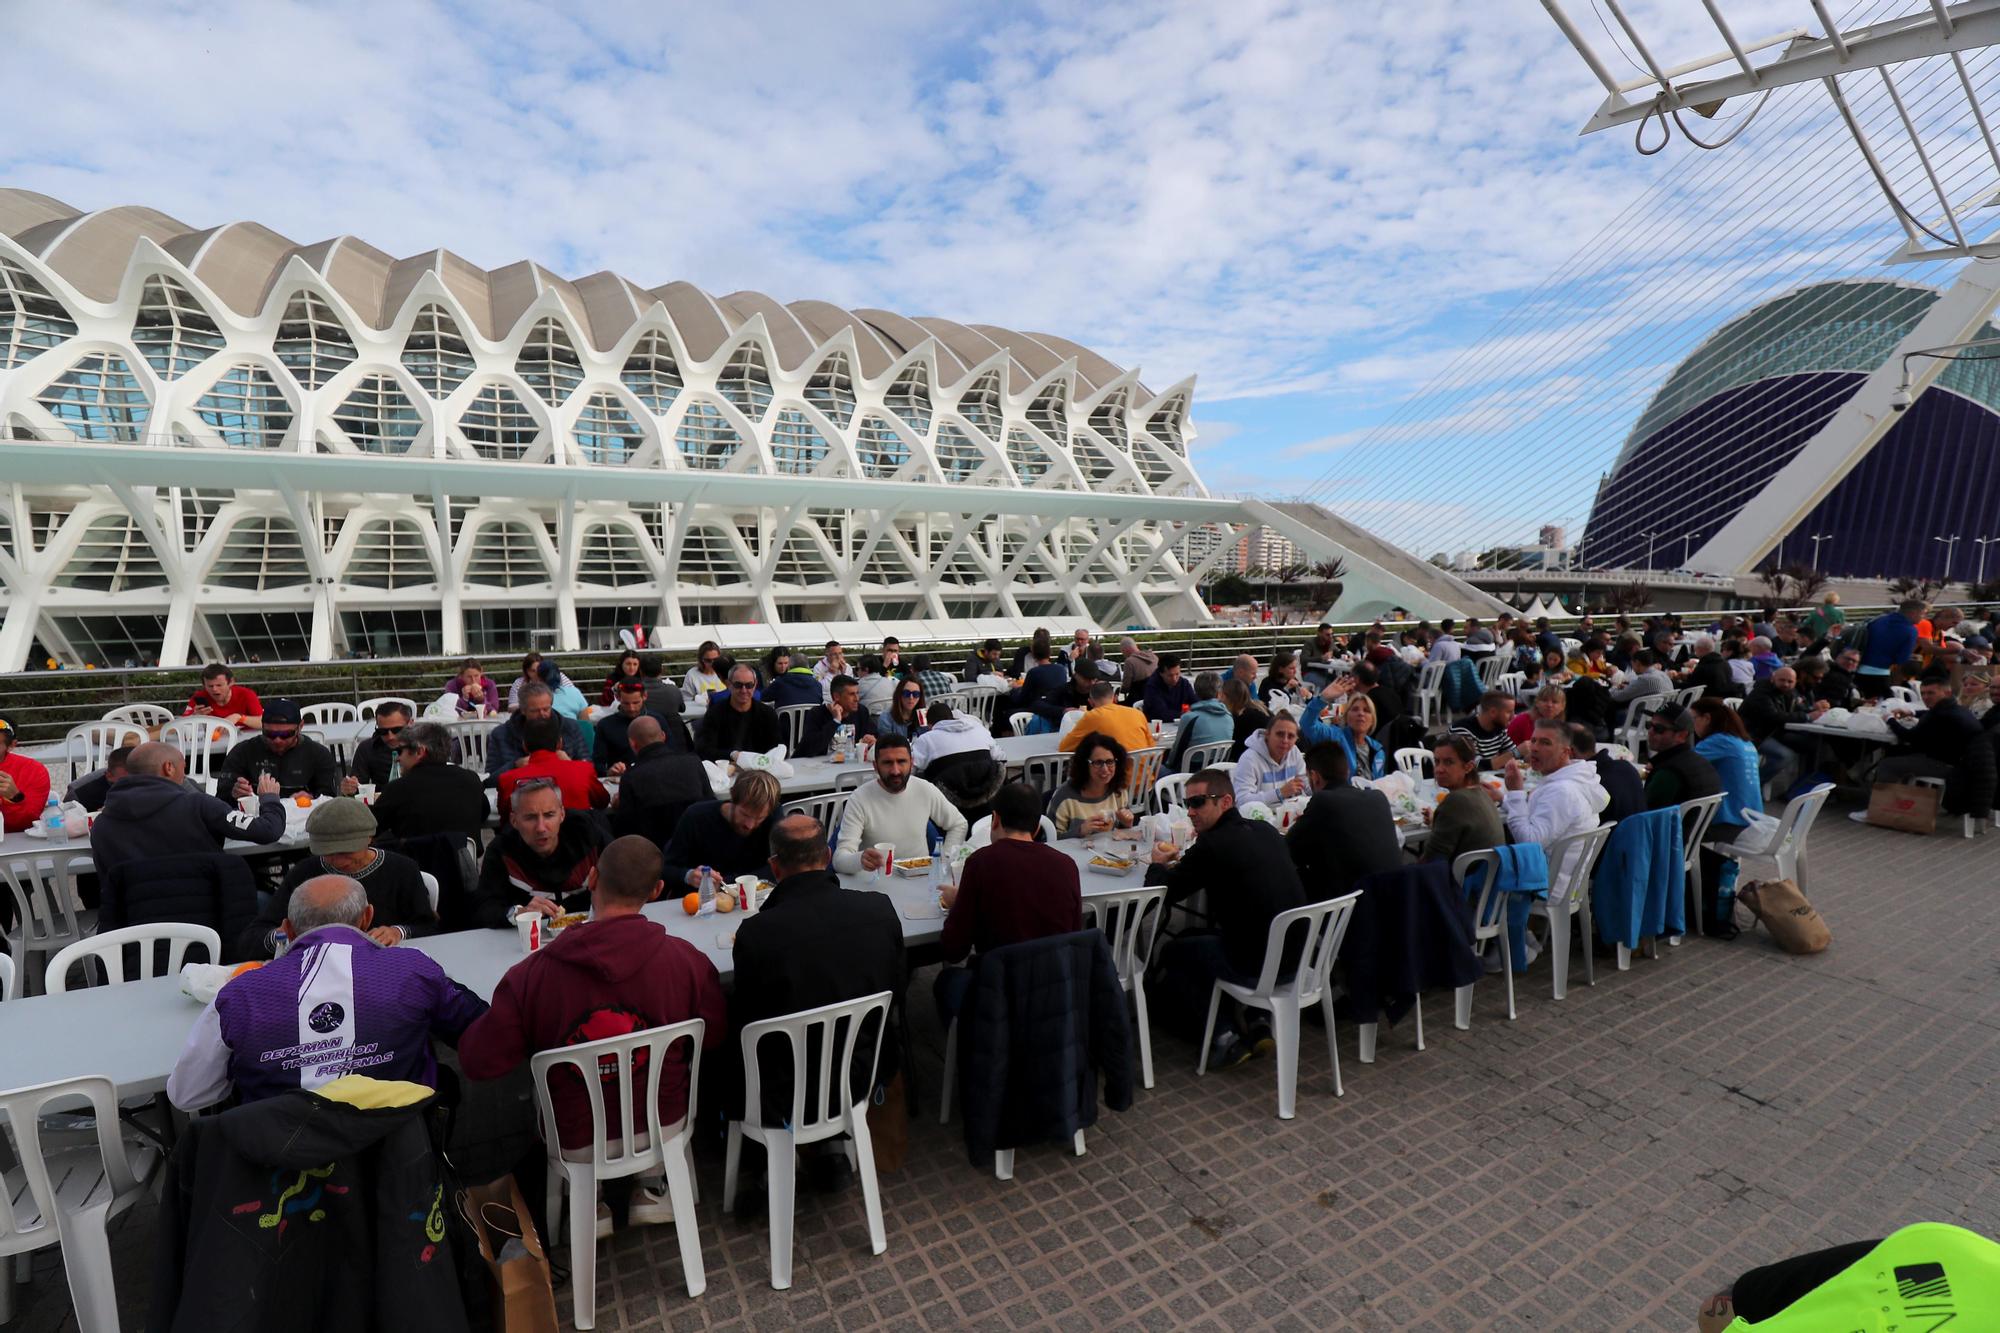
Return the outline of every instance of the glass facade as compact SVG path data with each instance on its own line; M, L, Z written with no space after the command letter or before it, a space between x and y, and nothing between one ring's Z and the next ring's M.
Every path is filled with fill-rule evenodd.
M108 443L136 443L151 405L127 363L115 354L97 353L83 357L54 380L36 400L54 418L66 436L85 442Z
M276 449L282 444L295 418L289 401L268 372L253 364L239 364L226 369L209 390L196 401L196 414L220 439L222 443L231 448Z

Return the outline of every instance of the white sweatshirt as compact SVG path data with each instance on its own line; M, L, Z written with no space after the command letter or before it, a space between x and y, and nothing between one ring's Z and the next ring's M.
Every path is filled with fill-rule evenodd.
M928 826L934 822L944 833L943 855L951 855L964 842L969 828L962 814L948 801L941 790L921 777L912 776L903 792L892 796L875 781L856 789L839 818L839 831L833 859L835 873L847 875L861 873L861 851L884 841L893 845L899 858L928 855Z
M1504 795L1504 820L1514 842L1534 842L1546 846L1557 838L1597 827L1600 815L1610 801L1593 762L1575 760L1543 778L1533 791L1507 791Z
M1260 728L1247 740L1245 751L1234 767L1232 776L1235 800L1238 806L1254 801L1275 805L1284 799L1279 793L1283 784L1292 779L1304 777L1305 769L1303 758L1296 744L1282 765L1273 760L1266 745L1266 731Z

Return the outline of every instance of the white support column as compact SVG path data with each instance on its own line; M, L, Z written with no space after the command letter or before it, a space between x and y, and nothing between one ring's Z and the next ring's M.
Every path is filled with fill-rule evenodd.
M1740 577L1746 575L1858 465L1900 418L1890 405L1904 378L1904 354L1920 349L1945 347L1975 338L2000 301L2000 260L1975 260L1965 265L1956 282L1933 303L1922 319L1799 452L1754 495L1733 518L1696 550L1688 566L1699 572ZM1917 358L1909 363L1912 394L1920 394L1951 362L1936 358Z
M582 643L577 621L574 576L578 565L581 524L577 521L577 498L572 491L558 501L557 526L555 537L556 567L552 572L556 594L556 630L558 645L562 651L577 651Z
M27 656L35 637L41 602L39 586L32 590L17 584L13 596L0 623L0 672L13 672L25 669Z
M450 524L450 504L448 495L440 493L432 496L433 521L437 543L437 572L439 577L441 645L444 655L457 658L466 652L461 599L457 571L456 546Z

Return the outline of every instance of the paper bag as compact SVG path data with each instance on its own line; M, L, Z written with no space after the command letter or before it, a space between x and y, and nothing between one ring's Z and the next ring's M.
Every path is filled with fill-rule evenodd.
M1935 830L1941 792L1939 787L1899 783L1878 783L1871 789L1868 810L1868 821L1871 825L1919 834L1932 834Z
M901 1171L907 1155L909 1138L909 1121L903 1074L899 1071L883 1089L883 1099L879 1104L871 1101L866 1112L876 1167L879 1172Z
M525 1200L511 1174L490 1183L465 1189L466 1211L491 1278L493 1294L493 1328L498 1333L556 1333L558 1328L550 1268ZM502 1262L498 1257L517 1233L526 1253Z

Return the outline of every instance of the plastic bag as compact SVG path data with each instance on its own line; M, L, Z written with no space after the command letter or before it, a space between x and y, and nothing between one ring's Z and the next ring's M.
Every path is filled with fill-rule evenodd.
M1756 853L1770 850L1777 838L1780 822L1776 817L1753 811L1744 806L1741 810L1745 823L1744 831L1732 840L1739 852Z

